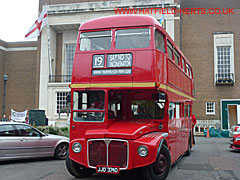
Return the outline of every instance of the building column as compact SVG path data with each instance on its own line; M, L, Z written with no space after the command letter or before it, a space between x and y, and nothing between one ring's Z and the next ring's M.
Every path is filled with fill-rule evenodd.
M44 113L48 114L47 110L48 102L48 92L47 94L48 89L49 71L49 62L48 43L48 30L46 26L42 31L41 34L41 43L40 68L40 73L39 92L39 109L45 110L46 112Z

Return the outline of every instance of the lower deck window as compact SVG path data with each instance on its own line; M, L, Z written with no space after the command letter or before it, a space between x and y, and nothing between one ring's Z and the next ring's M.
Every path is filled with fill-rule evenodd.
M132 118L135 119L163 119L164 117L164 111L165 103L161 102L157 102L153 100L135 100L133 101L132 102L131 108L132 110Z

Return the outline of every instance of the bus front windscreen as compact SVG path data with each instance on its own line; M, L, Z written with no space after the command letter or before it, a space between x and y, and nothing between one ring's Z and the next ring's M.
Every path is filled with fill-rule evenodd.
M80 35L80 51L100 50L105 50L110 49L111 45L112 34L110 30L108 31L102 31L86 32L82 32Z
M105 92L103 91L75 91L73 94L73 121L78 122L103 122L104 120L104 112L105 96Z
M150 29L148 28L138 28L134 29L120 29L116 31L116 48L119 49L123 49L140 48L145 48L149 47L150 41Z

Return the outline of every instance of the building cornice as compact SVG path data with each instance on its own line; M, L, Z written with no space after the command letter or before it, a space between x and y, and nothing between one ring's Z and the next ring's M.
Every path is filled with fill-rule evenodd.
M97 11L114 11L114 9L121 8L161 8L162 6L162 2L158 0L141 1L133 0L135 1L124 0L122 1L104 1L98 2L78 3L67 4L47 5L42 5L44 6L42 7L47 9L49 15L61 14L76 13L88 12ZM179 7L179 5L172 0L165 0L164 5L165 8L170 8Z

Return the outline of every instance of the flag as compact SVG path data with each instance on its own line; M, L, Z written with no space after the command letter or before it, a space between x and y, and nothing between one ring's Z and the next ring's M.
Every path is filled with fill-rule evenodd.
M163 12L165 0L163 0L162 3L162 16L160 20L160 23L163 27L164 19L164 12Z
M43 10L38 18L29 30L25 36L25 38L30 39L34 38L35 37L39 36L42 29L42 28L48 24L48 18L47 11L48 10L44 9Z
M161 19L160 20L160 24L163 25L164 21L164 14L163 12Z

